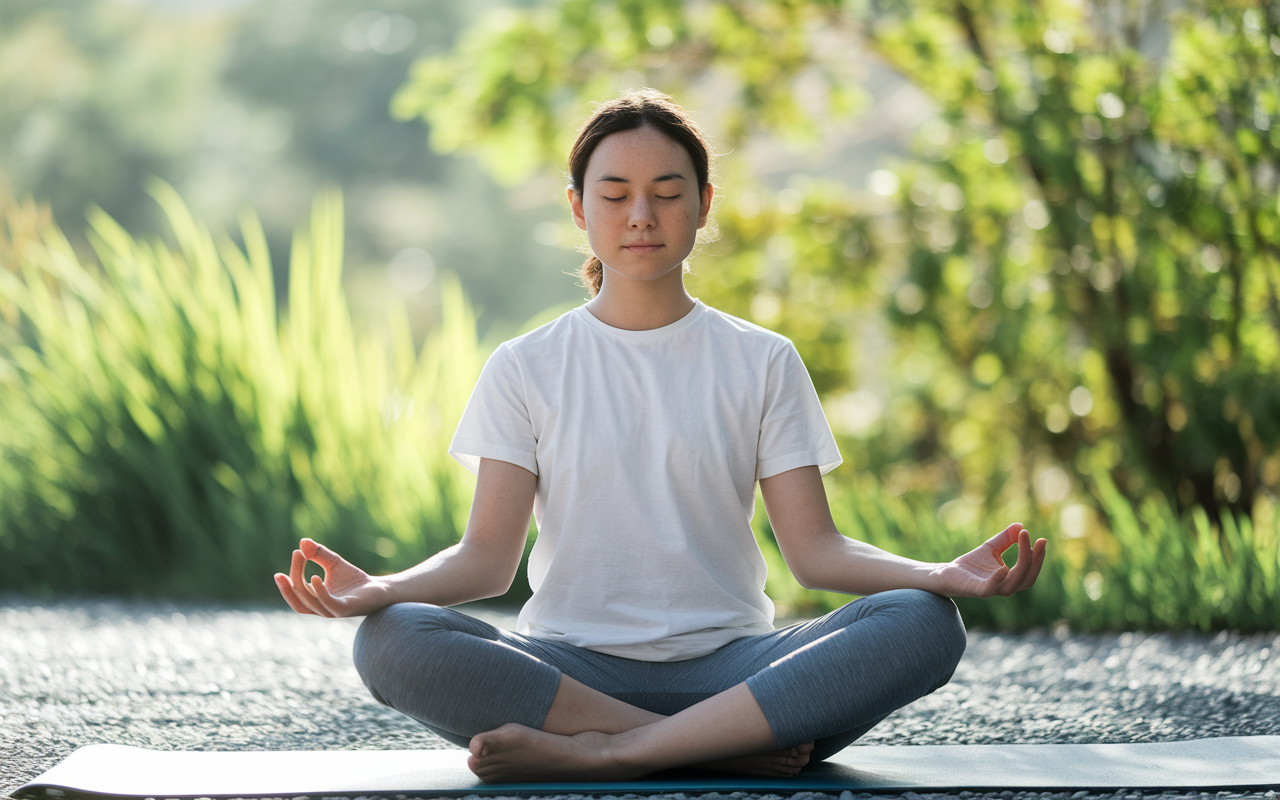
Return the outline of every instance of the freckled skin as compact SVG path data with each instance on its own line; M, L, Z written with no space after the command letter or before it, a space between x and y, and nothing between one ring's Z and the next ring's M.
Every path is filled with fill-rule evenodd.
M587 233L591 248L605 266L605 284L638 281L681 282L681 265L693 249L698 229L705 227L713 193L710 184L699 192L694 164L685 148L650 126L643 127L609 135L598 144L588 163L581 195L569 188L568 195L575 223Z

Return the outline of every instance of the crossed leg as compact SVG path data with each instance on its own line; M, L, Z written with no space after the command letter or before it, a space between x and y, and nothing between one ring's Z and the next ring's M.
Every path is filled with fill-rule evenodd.
M870 729L892 711L945 684L964 649L964 630L952 602L924 592L906 590L867 597L803 625L737 640L706 656L679 662L636 662L498 630L450 610L415 604L394 605L368 618L356 639L356 665L371 692L380 701L414 717L450 741L470 749L472 770L486 781L601 778L624 779L671 767L695 765L765 775L795 775L808 761L826 758Z
M511 723L471 738L471 768L484 780L487 773L505 772L520 761L520 751L562 746L577 751L571 743L558 740L583 736L582 744L593 741L593 749L604 741L601 737L612 737L662 724L649 734L666 737L673 718L639 708L600 692L563 674L557 692L540 731L526 726ZM728 691L743 690L734 700L749 705L742 721L751 728L750 735L738 746L710 748L706 757L689 759L696 751L685 748L680 764L720 771L766 776L792 777L807 763L814 744L810 742L778 750L769 724L744 683ZM723 728L709 737L728 745ZM677 764L671 763L645 769L640 775ZM746 731L742 725L735 724L728 731ZM690 711L716 698L711 697L686 711ZM559 759L552 757L543 763L557 764ZM496 776L493 780L513 780Z
M777 751L773 730L744 682L666 718L620 702L566 678L541 731L512 722L471 738L469 765L480 779L492 782L562 778L569 775L577 779L626 780L671 767L695 765L711 769L781 777L795 776L808 761L812 742Z

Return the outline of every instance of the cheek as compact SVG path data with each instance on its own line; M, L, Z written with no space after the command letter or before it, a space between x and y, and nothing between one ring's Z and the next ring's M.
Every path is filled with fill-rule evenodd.
M612 224L619 215L617 206L602 202L587 203L584 207L584 215L587 221L594 225L604 226Z
M686 227L692 229L696 236L696 232L699 208L688 207L680 210L678 219L678 223L682 228Z

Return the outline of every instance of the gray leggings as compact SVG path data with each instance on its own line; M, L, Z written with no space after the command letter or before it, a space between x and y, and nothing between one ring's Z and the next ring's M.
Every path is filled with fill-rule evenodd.
M567 644L504 631L450 609L411 603L395 604L368 617L359 628L354 647L355 665L376 700L413 717L444 738L465 748L471 736L511 721L541 729L563 674L626 703L667 716L745 681L772 728L778 748L814 741L813 761L824 759L848 745L893 711L947 683L963 652L967 637L953 602L920 590L896 590L864 597L820 618L767 633L738 639L708 655L676 662L647 662L606 655Z

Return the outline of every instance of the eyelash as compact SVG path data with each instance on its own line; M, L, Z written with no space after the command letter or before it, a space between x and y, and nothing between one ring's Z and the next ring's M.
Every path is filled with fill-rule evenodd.
M666 196L655 195L656 199L665 200L672 200L677 199L682 195L676 194L678 195ZM625 199L625 196L613 197L604 196L603 199L612 202L619 202Z

